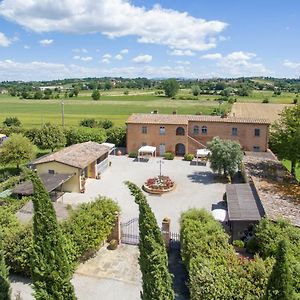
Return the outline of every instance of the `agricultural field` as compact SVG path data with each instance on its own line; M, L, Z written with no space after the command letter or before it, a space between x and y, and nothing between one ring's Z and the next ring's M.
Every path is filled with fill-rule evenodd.
M231 105L226 102L221 104L217 101L220 96L215 94L194 96L192 94L191 89L180 89L174 100L157 94L154 89L137 89L115 88L108 91L101 91L101 98L98 102L91 99L91 91L81 91L77 97L67 98L64 100L65 126L74 126L78 125L79 121L84 118L109 119L113 121L115 125L124 125L126 120L131 113L147 113L157 109L161 113L171 113L175 111L179 114L211 114L213 110L219 108L227 110L231 110ZM0 96L0 123L8 116L15 116L20 119L24 127L37 127L46 122L61 124L61 99L39 100L26 100L6 94ZM272 97L272 92L268 91L253 91L249 97L233 96L238 102L250 102L261 103L263 99L268 98L270 103L279 103L283 104L291 103L295 97L295 94L286 92L276 97ZM243 108L242 112L249 116L248 110ZM269 104L263 104L269 109ZM258 111L254 110L256 118ZM63 98L63 93L59 96Z
M84 118L109 119L113 121L115 125L124 125L126 120L131 113L147 113L157 109L161 113L171 113L176 110L178 114L197 114L195 113L209 114L220 105L216 101L184 100L169 99L165 97L153 95L155 92L135 94L134 96L132 90L128 96L121 93L117 94L113 89L111 92L104 92L100 100L96 101L92 100L89 93L85 92L81 93L76 97L69 98L64 100L64 106L65 126L72 126L78 125L79 121ZM37 127L46 122L61 124L61 112L62 110L61 99L41 100L27 100L21 99L7 95L0 95L0 123L8 116L15 116L19 118L24 127ZM224 103L221 107L228 107Z
M280 118L280 114L285 107L290 107L293 105L291 104L273 104L267 103L269 104L257 103L238 103L238 102L233 104L231 111L231 116L242 117L259 118L266 119L272 123Z

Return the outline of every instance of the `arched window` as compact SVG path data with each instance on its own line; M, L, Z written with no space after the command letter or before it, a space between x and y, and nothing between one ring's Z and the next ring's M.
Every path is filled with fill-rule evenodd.
M199 126L197 125L196 124L193 128L193 133L194 135L198 135L199 133Z
M202 126L202 134L207 134L207 126Z
M183 127L178 127L176 130L176 135L185 135L185 131Z

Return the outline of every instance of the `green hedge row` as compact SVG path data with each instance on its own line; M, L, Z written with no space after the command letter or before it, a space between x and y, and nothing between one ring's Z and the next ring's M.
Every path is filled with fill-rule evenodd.
M69 263L75 268L78 263L91 257L100 247L110 234L115 222L115 212L120 210L118 206L114 201L107 198L100 197L89 203L80 205L79 207L71 211L69 219L61 223L65 249ZM1 222L0 226L5 229L6 234L4 240L4 246L6 261L12 272L30 276L30 260L32 245L33 232L32 225L25 226L20 224L12 211L7 211L4 213L0 208L0 221L3 214L10 223Z
M189 287L191 299L253 299L261 299L264 295L269 276L274 260L272 259L263 260L257 256L252 260L240 258L236 255L232 245L228 244L229 237L224 231L219 222L215 221L211 214L204 210L192 209L182 214L181 219L181 252L182 258L189 272Z

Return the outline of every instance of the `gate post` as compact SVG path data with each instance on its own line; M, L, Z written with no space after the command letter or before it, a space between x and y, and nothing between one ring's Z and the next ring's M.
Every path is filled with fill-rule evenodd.
M167 250L171 249L170 248L170 219L167 217L165 217L162 221L162 233L163 239L165 243Z
M118 243L119 246L121 243L121 231L120 218L120 214L117 210L115 213L115 222L113 230L111 235L111 239L115 239Z

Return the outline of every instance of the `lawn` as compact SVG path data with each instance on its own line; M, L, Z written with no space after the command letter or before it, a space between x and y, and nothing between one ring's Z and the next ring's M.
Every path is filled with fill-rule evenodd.
M288 160L283 160L282 162L285 167L290 171L291 169L291 162ZM298 164L296 168L296 178L299 182L300 180L300 164Z

